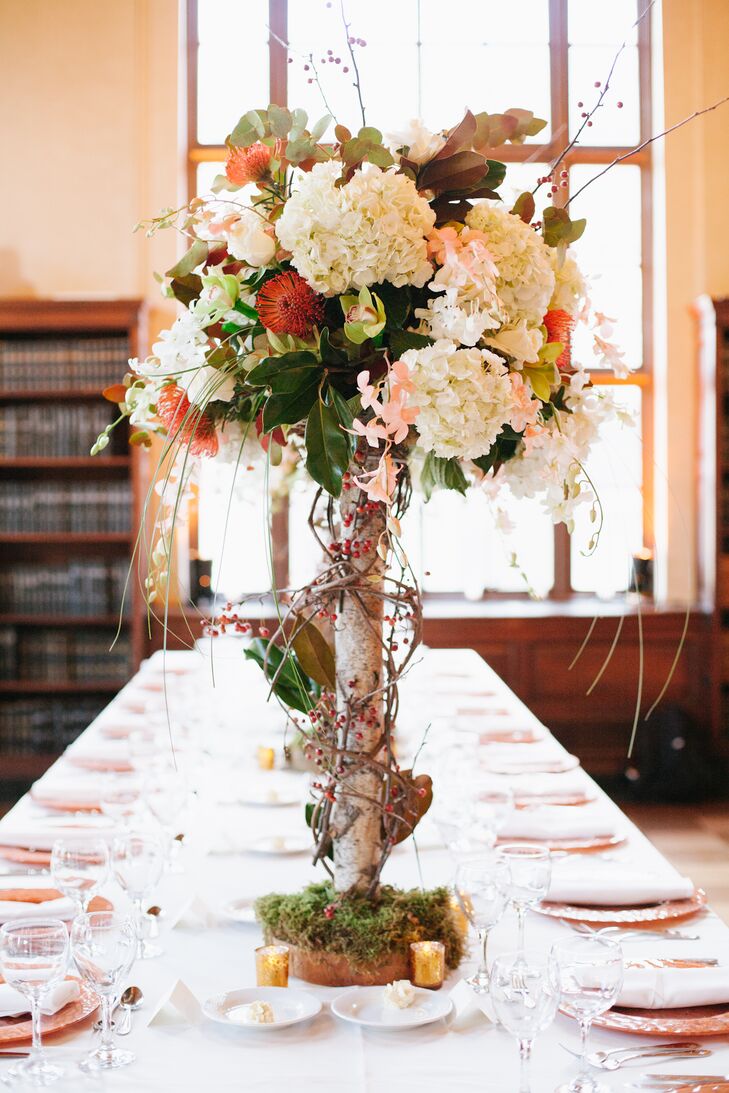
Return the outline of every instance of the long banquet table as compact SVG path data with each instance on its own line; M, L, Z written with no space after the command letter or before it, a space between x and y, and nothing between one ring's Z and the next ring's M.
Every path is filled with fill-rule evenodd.
M184 854L184 873L166 873L153 900L165 910L160 929L164 956L135 964L130 979L144 990L144 1004L125 1043L138 1055L135 1064L103 1076L83 1077L73 1064L93 1044L95 1035L89 1028L50 1047L74 1069L57 1090L205 1091L242 1090L290 1093L294 1090L339 1093L443 1093L460 1090L508 1093L519 1089L517 1049L513 1038L478 1014L464 1021L442 1022L408 1032L378 1033L340 1022L326 1006L338 990L298 984L324 1000L322 1012L311 1022L268 1034L245 1029L229 1029L163 1004L180 980L200 1001L227 989L255 985L254 947L261 942L258 926L230 923L219 912L229 899L296 889L322 874L311 866L307 854L279 857L251 853L244 844L263 836L302 833L303 808L244 806L236 801L241 787L262 777L255 760L257 746L281 742L281 720L265 705L266 689L256 667L244 661L236 643L222 642L214 647L216 686L212 686L208 644L197 651L168 654L167 688L172 731L196 710L208 756L198 773L198 799ZM474 652L466 650L429 650L402 686L403 735L414 734L415 744L431 725L417 768L437 776L440 731L457 709L483 726L478 707L507 709L512 722L541 728L533 715ZM78 777L74 756L123 748L123 742L107 742L101 728L139 703L163 702L162 692L142 689L146 679L162 680L161 654L155 654L43 779ZM575 1022L559 1014L553 1026L537 1040L532 1058L533 1093L549 1093L575 1074L575 1060L559 1045L578 1046ZM611 810L626 839L609 857L656 871L672 868L580 769L574 773ZM729 1070L729 1045L711 1040L712 1058L630 1068L602 1078L612 1090L624 1089L644 1072L722 1073ZM729 962L729 929L709 911L690 921L701 940L671 945L670 956L714 955ZM452 881L454 862L447 852L424 835L418 856L425 886ZM383 879L406 887L419 884L418 859L410 839L392 855ZM567 925L532 913L527 920L527 948L546 952L555 940L571 936ZM0 823L0 835L49 815L27 795ZM656 1040L594 1029L592 1049L631 1046ZM493 933L491 956L516 944L516 921L509 911ZM644 940L627 950L640 956L666 954L665 942ZM304 802L307 776L282 772L274 777L297 780ZM451 990L469 969L468 963L450 978L443 990ZM124 905L122 893L112 885L104 892L118 905ZM10 1064L0 1058L0 1077ZM0 864L10 874L18 868Z

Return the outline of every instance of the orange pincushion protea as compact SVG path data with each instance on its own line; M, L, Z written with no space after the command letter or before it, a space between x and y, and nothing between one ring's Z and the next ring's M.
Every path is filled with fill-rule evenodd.
M156 407L157 414L167 430L169 438L188 445L191 454L211 457L217 454L218 442L213 421L206 411L195 408L191 410L191 404L184 389L175 384L169 384L162 388L157 398Z
M226 166L226 177L237 186L260 181L268 174L271 155L271 148L259 142L257 142L247 148L233 146L229 148Z
M561 309L547 311L543 319L544 324L548 333L548 342L560 342L564 348L556 363L559 370L567 370L571 368L571 349L572 335L577 321L565 311Z
M258 292L256 305L260 320L266 328L276 334L289 334L303 338L309 334L314 324L324 317L324 298L313 290L299 274L293 271L286 271L272 278Z

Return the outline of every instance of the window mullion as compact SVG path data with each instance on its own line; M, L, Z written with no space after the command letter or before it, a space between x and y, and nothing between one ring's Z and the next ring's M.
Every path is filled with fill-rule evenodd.
M270 102L282 106L287 105L287 79L288 51L285 44L288 40L288 0L269 0L269 84Z

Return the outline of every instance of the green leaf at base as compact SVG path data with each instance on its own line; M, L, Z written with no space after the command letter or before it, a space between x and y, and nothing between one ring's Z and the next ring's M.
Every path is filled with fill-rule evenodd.
M339 414L334 406L324 402L320 396L314 403L308 414L305 433L305 442L307 453L306 466L310 476L333 497L339 497L341 493L343 475L349 465L351 448L349 439L341 426Z
M439 489L451 489L465 495L468 484L462 468L456 457L447 458L437 457L430 451L426 456L421 473L421 485L426 501L430 500L432 493Z

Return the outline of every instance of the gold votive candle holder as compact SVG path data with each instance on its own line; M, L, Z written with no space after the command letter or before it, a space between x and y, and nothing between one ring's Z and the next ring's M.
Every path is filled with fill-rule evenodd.
M258 765L261 770L273 770L275 763L275 748L264 746L259 746L257 749L257 757Z
M410 943L410 957L411 979L412 984L417 987L435 990L442 988L445 974L445 948L443 943L436 941L423 941Z
M255 955L257 985L261 987L287 987L289 971L289 947L285 945L267 945L256 948Z

